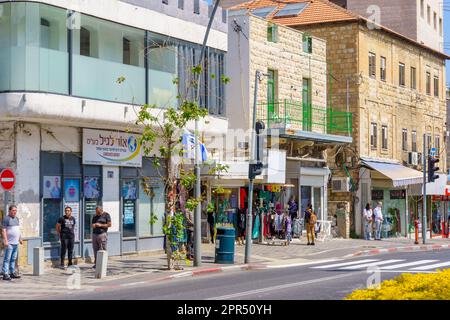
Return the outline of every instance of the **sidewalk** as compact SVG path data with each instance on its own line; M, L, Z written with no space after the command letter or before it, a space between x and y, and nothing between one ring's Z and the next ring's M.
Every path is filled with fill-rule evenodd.
M251 250L251 265L244 265L245 245L235 245L235 266L214 264L215 244L202 244L202 264L201 268L195 268L191 265L183 267L182 271L178 270L172 271L167 270L167 262L165 254L159 253L152 255L137 255L118 257L110 257L108 264L108 271L106 279L95 279L95 271L91 264L81 263L74 268L65 270L46 267L44 275L38 277L32 276L31 266L21 268L22 278L11 282L0 281L0 299L32 299L52 296L56 299L58 294L76 293L80 290L96 291L100 294L103 289L145 282L161 281L186 276L192 276L212 272L235 271L246 268L275 267L299 263L306 263L319 260L338 258L361 255L367 253L375 254L413 246L413 240L407 239L388 239L380 241L369 241L357 239L335 239L325 242L317 242L315 246L307 246L304 239L300 240L296 239L287 247L280 243L276 245L262 244L253 244ZM439 239L435 238L427 241L430 250L436 250L444 245L450 249L450 239ZM417 248L424 247L418 244Z

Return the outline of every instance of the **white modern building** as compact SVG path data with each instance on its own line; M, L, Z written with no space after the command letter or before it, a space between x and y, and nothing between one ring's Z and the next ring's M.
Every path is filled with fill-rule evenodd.
M186 87L193 65L197 64L211 8L203 0L154 0L150 1L130 0L44 0L40 1L0 1L0 150L0 168L12 167L17 176L16 186L9 196L9 204L17 204L25 243L26 255L31 263L33 247L44 246L46 258L58 258L59 246L55 225L65 206L71 206L77 219L75 256L84 258L92 255L90 222L98 204L112 216L112 227L109 231L109 255L116 255L163 248L162 223L164 212L164 192L159 176L151 161L156 154L146 157L136 142L140 129L135 124L138 107L146 102L161 108L178 105L178 94L192 92ZM209 39L207 54L208 66L202 78L201 105L208 109L210 114L199 126L203 135L224 135L228 125L225 115L224 86L220 80L224 72L224 59L227 48L227 13L219 8ZM151 176L154 194L151 198L144 193L140 183L143 176ZM153 214L159 218L155 224L149 223Z

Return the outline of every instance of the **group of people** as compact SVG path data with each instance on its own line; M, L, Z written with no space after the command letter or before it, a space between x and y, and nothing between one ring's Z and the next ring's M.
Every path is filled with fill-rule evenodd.
M372 210L370 203L367 203L365 208L363 212L364 226L365 240L381 240L381 232L383 220L382 207L382 202L378 202L376 208Z
M22 244L22 240L19 219L17 216L17 206L11 205L8 210L8 215L3 218L1 225L1 236L5 250L2 270L3 276L3 280L9 281L13 279L18 279L21 277L16 271L16 261L18 257L19 244ZM75 219L72 215L72 207L66 207L64 216L58 219L56 226L56 231L58 232L61 243L60 267L65 269L65 258L67 252L68 260L68 266L73 265L73 253L75 238L75 227L76 223ZM96 266L96 259L98 250L107 250L107 232L111 225L111 216L99 206L96 209L96 214L92 219L92 242L94 254L94 269Z

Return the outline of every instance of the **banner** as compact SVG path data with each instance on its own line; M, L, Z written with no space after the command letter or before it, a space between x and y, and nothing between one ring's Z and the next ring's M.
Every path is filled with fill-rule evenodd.
M83 129L83 164L96 165L106 165L119 166L138 167L142 167L142 149L136 134L131 133L108 131L99 130Z

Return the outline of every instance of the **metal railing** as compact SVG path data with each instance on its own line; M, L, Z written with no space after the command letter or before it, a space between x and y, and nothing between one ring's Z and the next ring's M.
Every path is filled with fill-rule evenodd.
M257 119L265 122L266 128L275 129L300 130L321 133L352 136L352 115L350 112L336 111L330 108L321 107L289 100L281 100L273 102L257 103Z

